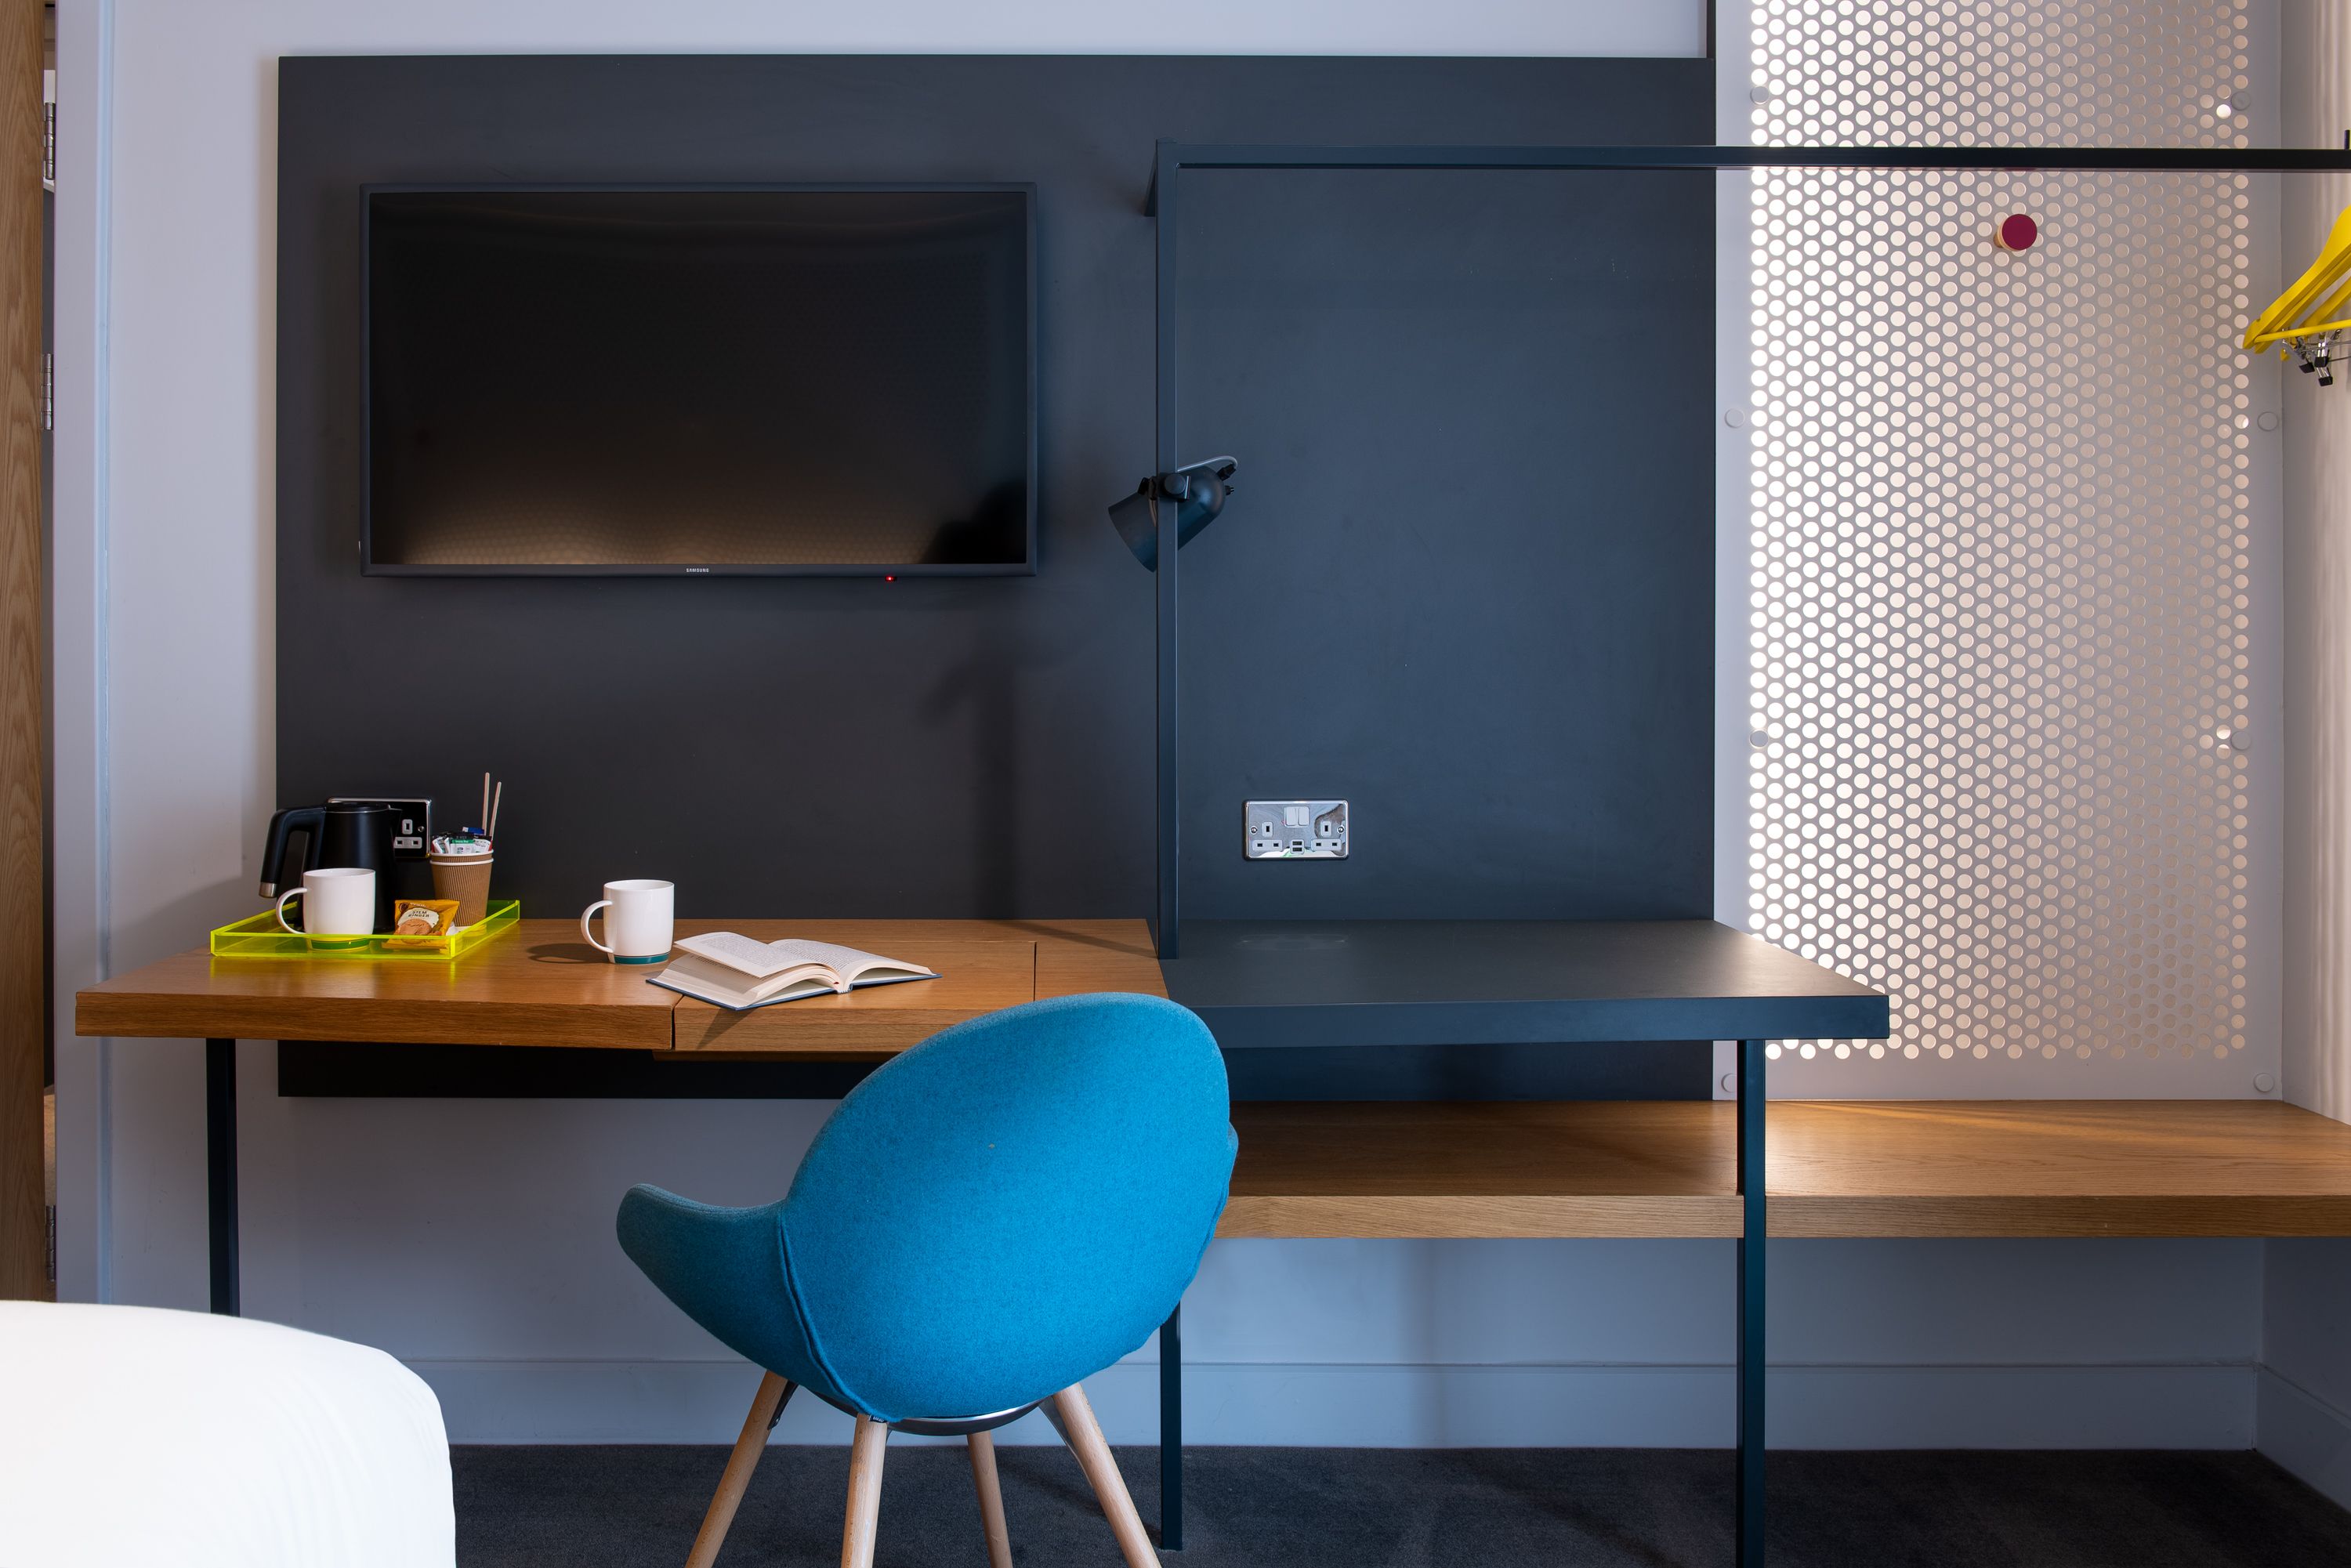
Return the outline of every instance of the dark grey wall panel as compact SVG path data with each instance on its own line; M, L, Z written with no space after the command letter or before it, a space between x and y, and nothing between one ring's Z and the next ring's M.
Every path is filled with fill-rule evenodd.
M1154 141L1703 142L1713 130L1706 61L672 57L285 58L279 65L277 783L281 803L372 791L471 801L486 767L508 780L498 882L536 914L574 912L611 876L669 875L688 915L1141 915L1150 909L1152 587L1102 515L1151 462L1152 223L1139 213ZM1709 914L1712 253L1710 175L1210 173L1186 177L1186 453L1234 450L1245 464L1231 511L1186 553L1187 909L1201 915L1627 916ZM1040 574L981 581L401 580L359 574L359 187L367 182L507 181L1027 181L1039 186ZM1337 864L1244 864L1237 821L1245 797L1328 792L1353 800L1354 859Z
M1237 454L1240 490L1184 557L1186 915L1201 918L1664 918L1711 915L1713 175L1247 171L1186 174L1180 243L1184 456ZM1243 800L1325 796L1349 799L1351 857L1343 862L1245 862L1240 850Z

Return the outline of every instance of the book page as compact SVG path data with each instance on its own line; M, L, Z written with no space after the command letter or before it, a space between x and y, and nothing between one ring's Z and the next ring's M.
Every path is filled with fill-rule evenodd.
M835 944L808 939L792 939L768 945L770 950L781 956L789 949L790 962L811 962L825 966L848 982L869 971L891 971L912 976L928 976L931 972L927 966L892 958Z
M756 979L764 978L804 960L776 951L791 944L764 944L733 932L715 932L678 938L674 945L678 948L718 963Z
M810 996L834 994L836 987L824 978L812 977L790 981L776 990L758 997L753 1005L795 1000Z

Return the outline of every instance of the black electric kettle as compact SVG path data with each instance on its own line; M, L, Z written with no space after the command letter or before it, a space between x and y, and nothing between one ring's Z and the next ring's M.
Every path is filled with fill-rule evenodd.
M306 848L298 872L328 867L372 869L376 873L376 931L391 929L395 836L402 812L392 806L360 802L332 802L323 805L280 810L272 817L264 852L259 894L262 898L276 899L286 878L284 863L289 835L298 831L306 836Z

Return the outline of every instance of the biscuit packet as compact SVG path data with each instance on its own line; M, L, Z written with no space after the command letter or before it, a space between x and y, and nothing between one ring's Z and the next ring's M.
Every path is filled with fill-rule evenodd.
M426 900L396 899L392 933L383 939L384 947L397 950L445 950L451 941L459 904L456 900L430 899Z

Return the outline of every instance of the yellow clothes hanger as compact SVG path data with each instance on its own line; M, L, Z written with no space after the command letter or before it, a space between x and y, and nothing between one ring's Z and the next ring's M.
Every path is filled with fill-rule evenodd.
M2314 350L2321 364L2327 357L2328 345L2323 341L2304 348L2303 340L2325 337L2351 328L2351 319L2345 319L2346 308L2351 306L2351 207L2346 207L2335 221L2319 256L2287 290L2246 329L2242 346L2247 351L2259 352L2275 345L2283 359L2291 349L2302 349L2306 361Z

